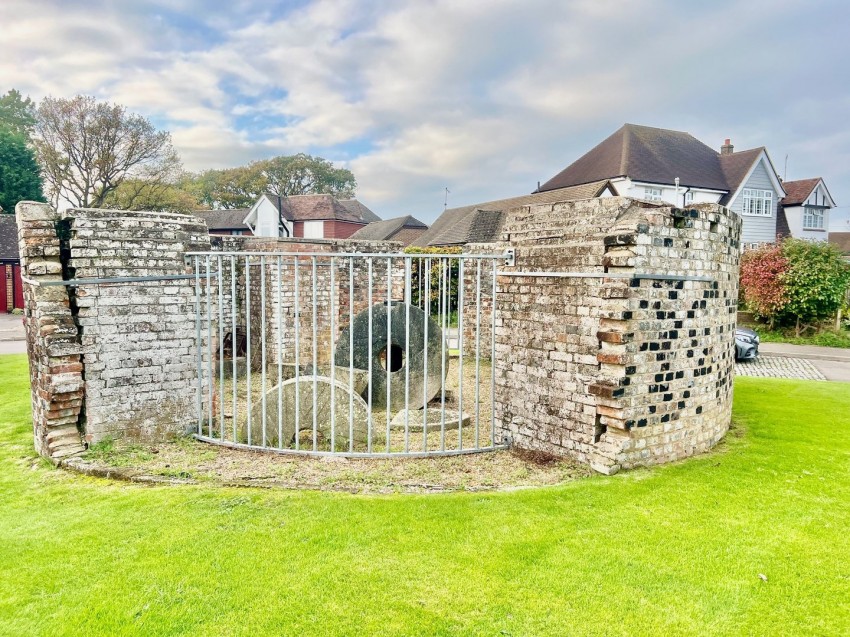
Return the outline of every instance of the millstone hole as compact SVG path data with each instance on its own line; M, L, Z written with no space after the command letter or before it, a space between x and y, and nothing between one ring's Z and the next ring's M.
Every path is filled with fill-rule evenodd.
M405 353L403 348L395 344L391 344L389 351L389 372L395 372L400 370L404 367L405 361ZM383 348L379 355L380 362L383 369L387 370L387 348Z

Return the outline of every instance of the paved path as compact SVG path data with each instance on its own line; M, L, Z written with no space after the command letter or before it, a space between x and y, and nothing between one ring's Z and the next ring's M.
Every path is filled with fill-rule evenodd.
M812 361L801 358L781 357L775 357L763 355L754 360L740 362L736 363L735 375L742 376L798 379L822 381L827 380L826 376L814 365Z
M26 353L26 347L24 330L22 320L22 316L4 313L0 313L0 354L13 354Z
M774 359L785 360L804 359L810 363L826 380L844 382L850 382L850 349L794 345L779 343L761 343L760 348L760 359ZM778 361L775 365L782 365Z

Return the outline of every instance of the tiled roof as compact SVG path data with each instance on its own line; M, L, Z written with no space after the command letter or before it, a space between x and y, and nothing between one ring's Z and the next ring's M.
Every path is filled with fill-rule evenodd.
M591 183L476 204L446 210L434 223L431 228L411 244L417 246L440 246L461 245L467 243L489 243L497 240L504 221L504 212L527 205L579 200L596 197L609 187L613 190L607 179Z
M397 233L404 228L413 228L427 230L428 226L414 217L410 215L387 220L372 222L357 231L348 238L359 240L389 240Z
M835 245L843 254L850 254L850 232L829 232L829 243Z
M285 219L292 221L327 220L334 220L358 223L365 223L364 219L359 214L352 211L331 195L325 194L297 195L282 197L272 194L266 194L267 198L280 210Z
M727 190L727 180L719 161L719 153L685 132L628 124L624 126L540 187L540 192L624 176L636 181L671 184L677 176L682 187L698 187Z
M198 217L204 220L210 230L232 230L236 229L243 230L248 230L243 221L250 209L228 209L226 210L200 210L193 212L194 216Z
M765 149L764 147L751 149L724 155L718 155L719 162L726 181L728 193L719 199L722 205L726 205L738 189L754 164Z
M366 206L357 200L355 199L348 199L346 200L339 200L340 205L341 204L352 213L360 217L368 223L376 222L382 220L377 215Z
M787 194L781 201L783 206L793 206L803 204L820 181L822 179L817 177L815 178L783 182L783 186Z
M8 213L0 213L0 259L5 260L19 260L18 232L15 215Z

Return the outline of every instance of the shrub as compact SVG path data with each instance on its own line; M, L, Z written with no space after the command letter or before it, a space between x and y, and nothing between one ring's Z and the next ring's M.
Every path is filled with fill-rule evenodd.
M842 259L841 254L834 246L825 242L815 242L796 239L786 239L782 244L782 252L788 262L788 269L780 276L787 291L788 298L783 312L796 321L798 336L801 331L801 323L814 323L822 321L834 315L843 304L850 277L850 269Z
M834 315L842 306L850 279L850 269L834 246L824 242L816 242L789 238L777 245L770 245L744 253L741 263L741 291L744 302L755 315L767 321L771 329L777 324L795 324L797 337L806 329L807 324L818 323Z
M789 268L789 262L783 254L781 245L771 245L748 251L742 256L740 278L741 292L746 305L757 317L766 319L772 330L775 320L780 316L788 301L788 293L782 278Z

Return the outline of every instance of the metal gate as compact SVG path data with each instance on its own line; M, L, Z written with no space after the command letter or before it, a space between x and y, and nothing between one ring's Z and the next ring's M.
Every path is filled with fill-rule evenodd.
M196 277L197 439L214 444L288 454L376 457L451 455L503 449L509 441L497 438L493 411L497 265L509 255L308 252L198 252L186 254Z

